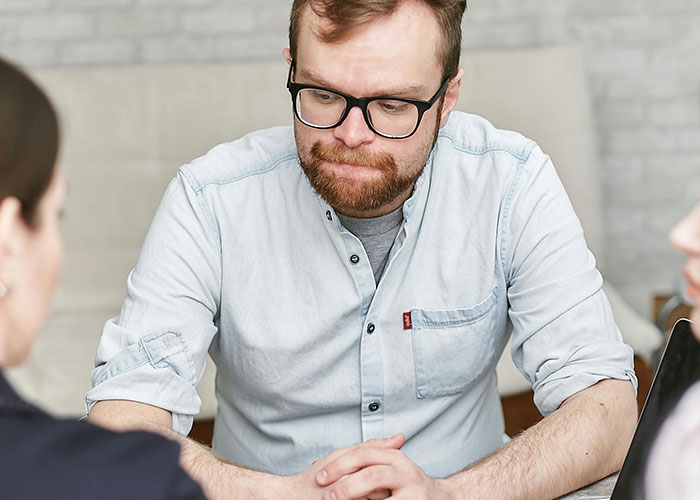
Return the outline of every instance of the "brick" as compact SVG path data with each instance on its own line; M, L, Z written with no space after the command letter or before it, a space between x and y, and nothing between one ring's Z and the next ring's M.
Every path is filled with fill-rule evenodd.
M281 32L286 34L289 23L289 13L287 9L279 9L281 8L270 6L272 7L264 7L259 10L256 15L257 19L256 23L259 29L267 33L277 33Z
M691 97L651 103L649 106L649 119L653 124L666 125L676 125L695 124L700 123L700 96L691 96ZM698 86L700 90L700 80Z
M184 62L196 60L200 62L213 60L214 56L214 40L207 38L189 38L181 38L147 39L141 43L140 54L139 59L144 62Z
M630 98L634 97L666 99L695 94L698 88L697 79L687 75L667 74L653 74L648 71L637 75L621 75L613 79L608 79L604 86L604 95L609 98Z
M625 16L640 12L644 10L644 0L586 0L584 1L575 1L571 3L569 14L573 16L590 17Z
M665 0L662 2L655 1L649 2L650 6L649 9L653 12L663 15L667 15L670 13L678 13L693 12L697 13L698 9L698 5L697 0Z
M0 0L0 12L25 13L47 8L50 4L50 0Z
M515 22L507 23L494 23L472 24L467 26L463 34L463 46L465 49L488 48L500 48L530 46L537 40L537 31L536 26L531 23L525 22Z
M603 73L607 75L612 75L618 73L627 74L644 70L647 64L647 51L638 49L602 49L598 50L588 50L586 54L586 69L592 73Z
M643 233L645 229L647 221L647 215L646 211L638 210L620 210L615 212L612 216L606 219L606 231L610 232L618 237L623 235L628 236L632 236Z
M679 137L678 142L680 150L687 151L696 151L700 156L700 127L683 127L678 130Z
M171 10L164 12L162 8L157 10L151 9L146 10L132 10L127 13L108 13L99 15L98 30L101 35L110 36L117 36L121 37L145 35L161 35L176 32L177 26L177 16L175 12Z
M606 100L599 103L598 110L598 115L602 123L606 125L629 125L643 123L647 114L647 107L644 101L640 99L615 99L613 100Z
M539 44L546 45L565 45L569 44L573 37L571 26L562 19L554 16L545 16L539 24L537 35L538 35Z
M646 173L646 169L644 156L637 154L623 154L625 155L609 156L603 160L601 174L601 180L604 186L612 188L617 187L627 187L631 184L635 184L644 182Z
M196 6L198 7L211 5L217 3L218 0L135 0L136 6L155 7L166 6L171 8L174 6L186 6L184 7Z
M654 72L662 74L666 74L670 73L677 74L690 74L700 78L700 47L694 47L690 48L684 47L671 47L654 50L651 55L650 69Z
M700 154L690 153L684 154L663 155L657 156L651 155L646 158L647 168L650 173L659 173L659 175L670 175L685 178L700 178Z
M286 33L280 32L274 37L270 36L261 41L255 37L238 37L220 40L216 42L214 50L216 59L223 60L277 59L282 57L281 50L288 45Z
M551 11L543 9L542 0L532 0L477 2L470 2L466 16L469 22L478 22L486 20L491 22L496 21L520 19L524 17L533 17L541 15L545 12L551 15Z
M219 9L213 9L192 11L183 13L181 21L183 29L188 33L201 34L224 33L230 34L252 32L257 28L256 23L256 16L252 9L235 9L231 8L225 9L217 8Z
M611 130L606 136L602 138L607 150L614 153L641 152L674 152L680 147L679 130L663 128L656 129L647 127L642 128L633 128L629 129L621 128Z
M687 31L684 23L679 19L654 19L645 14L639 14L629 17L617 17L600 19L593 22L589 19L577 19L571 22L574 35L589 46L611 47L657 47L661 45L669 45L684 37Z
M0 45L0 54L17 63L23 66L44 67L56 65L58 60L56 44L50 43L28 43L25 42L16 44L4 44Z
M66 8L95 9L103 9L107 8L112 9L127 7L131 6L132 0L53 0L52 6L56 9Z
M19 20L17 30L17 37L29 40L49 40L47 39L59 40L79 38L84 38L90 36L94 33L94 18L88 14L82 13L42 13L42 14L24 18Z
M685 199L689 200L700 201L700 176L696 176L693 178L688 178L684 186Z
M667 235L671 229L686 213L684 206L670 205L669 206L659 207L649 212L647 222L647 227L657 234Z
M59 57L60 64L71 65L91 65L114 64L123 64L133 62L136 56L136 42L129 40L91 40L89 41L69 42L62 45Z

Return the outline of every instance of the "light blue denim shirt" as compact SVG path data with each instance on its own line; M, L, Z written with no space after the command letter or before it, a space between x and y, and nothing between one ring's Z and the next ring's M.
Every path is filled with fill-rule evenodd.
M119 316L107 322L97 353L92 388L86 396L88 410L98 400L123 399L145 402L172 411L174 429L186 435L201 405L195 388L202 375L207 350L217 364L216 389L218 404L213 450L235 463L280 474L294 474L337 448L402 432L408 438L403 450L429 475L446 477L503 445L504 425L494 368L512 331L513 361L533 385L537 407L547 416L571 395L605 378L629 380L636 385L631 349L622 342L579 222L549 158L531 141L516 133L498 130L478 116L454 112L445 126L410 199L403 206L404 219L378 287L360 241L342 226L332 208L313 191L300 167L291 127L281 127L257 132L218 147L181 168L164 195L127 286L127 296Z

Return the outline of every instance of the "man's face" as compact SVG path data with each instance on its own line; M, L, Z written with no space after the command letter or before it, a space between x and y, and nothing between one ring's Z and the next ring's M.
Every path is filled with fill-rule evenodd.
M435 52L442 42L439 24L429 9L413 2L405 2L393 15L372 21L337 43L324 43L315 34L316 29L327 21L320 18L307 6L300 26L293 79L297 83L305 83L331 88L356 97L393 96L428 101L442 85L442 64ZM340 213L358 217L373 217L385 214L400 206L410 194L415 182L422 172L441 125L442 99L425 113L415 134L406 139L386 139L369 130L360 108L353 108L343 123L334 129L322 130L311 128L295 120L295 137L302 167L315 190ZM450 86L442 116L445 120L454 103L458 85ZM289 60L289 52L285 50L285 57Z

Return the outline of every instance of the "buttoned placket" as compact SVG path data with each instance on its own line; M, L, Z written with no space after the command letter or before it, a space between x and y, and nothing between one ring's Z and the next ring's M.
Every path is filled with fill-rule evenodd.
M381 338L382 334L381 321L382 280L377 287L374 280L374 275L364 247L358 238L342 226L332 207L322 202L324 215L328 222L342 239L346 250L346 260L349 271L353 276L362 296L362 328L360 332L361 427L363 441L387 437L384 422L384 368ZM392 247L384 274L388 274L406 240L409 226L408 220L414 211L419 196L424 197L426 193L419 194L422 184L430 174L433 158L431 153L425 173L418 182L415 194L404 204L404 220Z
M350 273L352 274L362 296L360 342L360 362L361 398L360 409L362 436L363 440L384 437L383 403L384 399L384 381L380 334L379 327L379 315L369 315L368 311L372 305L377 290L371 265L361 241L354 235L343 227L332 208L327 206L324 210L324 216L341 237L346 250L346 262Z

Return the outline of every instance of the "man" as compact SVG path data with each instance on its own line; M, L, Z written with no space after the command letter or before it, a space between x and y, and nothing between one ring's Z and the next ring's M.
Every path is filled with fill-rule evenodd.
M294 130L279 128L255 133L218 148L182 168L165 195L128 284L128 295L120 316L106 325L87 402L92 420L115 428L146 427L165 434L187 433L200 404L195 392L208 349L217 365L218 412L213 448L225 461L183 438L184 465L213 498L386 498L540 498L557 496L618 469L637 418L631 350L622 343L581 229L550 161L534 143L514 133L499 131L479 117L451 112L457 101L463 72L458 69L464 1L296 1L292 8L289 49L284 51L295 114ZM515 362L533 383L536 403L548 418L505 446L495 367L511 329Z

